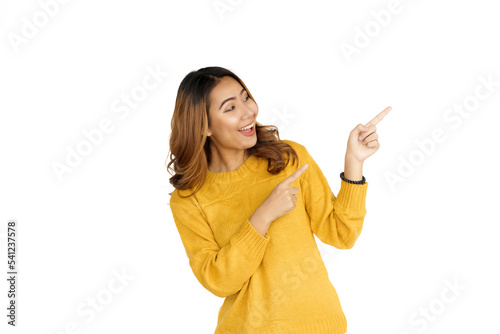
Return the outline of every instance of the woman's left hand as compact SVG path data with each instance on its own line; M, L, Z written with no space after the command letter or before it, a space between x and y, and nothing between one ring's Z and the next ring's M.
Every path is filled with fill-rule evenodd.
M346 156L351 157L362 163L367 158L374 154L379 149L380 145L378 141L378 135L376 132L376 124L379 123L392 108L390 106L385 109L369 122L364 125L360 124L350 132L347 147Z

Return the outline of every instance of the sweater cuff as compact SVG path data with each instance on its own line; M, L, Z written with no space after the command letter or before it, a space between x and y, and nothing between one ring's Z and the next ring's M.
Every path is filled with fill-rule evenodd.
M232 244L239 249L243 250L243 253L246 254L248 259L254 259L256 258L261 259L263 256L267 245L270 240L267 233L265 238L254 228L249 219L247 219L243 225L240 230L231 240Z
M345 181L341 179L341 187L337 196L336 201L340 205L345 208L349 208L358 210L361 209L365 209L368 181L363 184L353 184Z

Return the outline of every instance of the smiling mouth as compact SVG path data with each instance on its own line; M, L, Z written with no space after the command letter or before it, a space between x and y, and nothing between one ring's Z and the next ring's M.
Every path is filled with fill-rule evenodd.
M238 131L243 132L247 131L248 130L252 130L255 125L255 122L253 122L244 127L240 129L238 129ZM246 127L250 126L251 124L251 127L249 128L247 128ZM244 129L245 127L247 129L243 130L241 129Z

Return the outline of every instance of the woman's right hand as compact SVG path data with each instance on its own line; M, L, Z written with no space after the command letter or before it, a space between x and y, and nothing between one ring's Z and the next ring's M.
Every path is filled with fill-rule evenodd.
M300 191L297 187L292 187L291 185L309 166L305 164L285 179L280 182L258 208L254 214L260 216L269 225L276 219L291 211L296 207L295 203L298 199L294 196Z

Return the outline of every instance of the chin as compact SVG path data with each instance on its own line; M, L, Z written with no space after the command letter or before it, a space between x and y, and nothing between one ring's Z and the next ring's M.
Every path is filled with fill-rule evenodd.
M254 147L256 145L257 141L257 137L256 135L253 141L253 144L249 147L248 148Z

